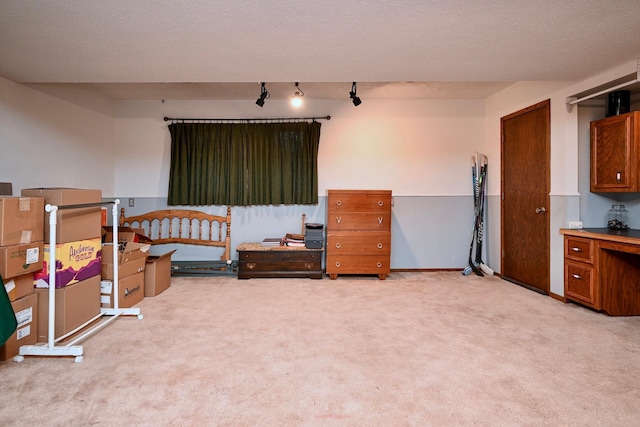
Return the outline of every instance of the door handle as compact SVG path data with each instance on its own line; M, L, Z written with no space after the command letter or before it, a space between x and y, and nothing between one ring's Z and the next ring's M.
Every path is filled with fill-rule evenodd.
M538 207L540 208L536 208L535 211L537 214L546 212L546 208L544 207Z

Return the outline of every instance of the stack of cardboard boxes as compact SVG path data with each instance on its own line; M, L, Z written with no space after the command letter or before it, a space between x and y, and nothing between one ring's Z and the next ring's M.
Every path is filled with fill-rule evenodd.
M7 360L18 354L20 345L31 345L37 342L38 309L39 305L37 296L34 292L34 273L42 269L43 263L43 237L44 199L40 197L9 197L0 197L0 275L3 280L18 321L18 329L0 349L0 360Z
M119 308L128 308L138 303L146 296L155 296L170 287L170 268L172 251L159 256L148 256L152 241L132 228L119 229L118 253L114 261L113 239L105 224L105 210L99 206L77 206L102 202L101 190L65 188L33 188L21 190L21 196L0 196L0 275L4 281L19 324L17 332L0 348L0 360L7 360L18 354L19 347L48 341L50 269L55 269L55 338L67 334L100 314L100 307L114 307L113 283L114 275L114 262L117 262L119 283L118 304ZM55 265L50 265L51 246L49 216L44 208L47 203L61 207L76 206L72 209L59 208L56 214Z
M55 325L54 334L56 338L68 333L100 314L101 235L101 210L99 206L68 209L59 209L56 214L55 266L50 265L49 258L51 249L49 219L49 213L45 214L40 226L44 233L44 261L41 269L34 276L39 309L38 318L38 342L48 342L49 298L49 270L55 268ZM66 188L35 188L21 190L22 196L39 197L47 204L63 206L98 203L102 201L101 190Z
M118 263L119 289L120 295L118 301L119 307L127 308L140 301L145 297L154 297L170 287L171 275L171 257L175 249L160 255L150 255L150 248L154 243L152 239L145 235L143 228L119 227L118 234L119 246ZM113 307L113 297L112 293L114 272L113 259L113 239L111 227L104 227L104 237L102 267L102 292L101 301L103 307Z
M105 232L103 248L101 294L101 307L114 308L114 288L113 284L116 261L118 266L118 308L128 308L140 302L145 296L144 288L145 282L145 266L150 247L149 243L140 242L145 237L130 229L121 229L118 233L118 254L115 261L114 256L113 236L109 228L105 228Z

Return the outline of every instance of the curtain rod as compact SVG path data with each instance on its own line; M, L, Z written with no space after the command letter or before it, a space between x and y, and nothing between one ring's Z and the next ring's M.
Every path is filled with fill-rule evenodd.
M192 122L240 122L244 123L259 122L290 122L294 121L321 120L330 120L332 116L326 115L328 116L316 117L285 118L248 118L242 119L234 118L229 118L225 119L221 118L176 118L164 117L164 121L168 121L183 122L187 121Z

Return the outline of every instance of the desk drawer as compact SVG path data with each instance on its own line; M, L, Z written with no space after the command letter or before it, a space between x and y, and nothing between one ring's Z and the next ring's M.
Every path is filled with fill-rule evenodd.
M576 263L565 260L565 296L570 299L579 302L596 309L600 310L600 299L596 287L596 275L593 268L584 264Z
M565 258L585 262L592 264L594 261L594 241L591 239L582 238L570 236L565 236Z

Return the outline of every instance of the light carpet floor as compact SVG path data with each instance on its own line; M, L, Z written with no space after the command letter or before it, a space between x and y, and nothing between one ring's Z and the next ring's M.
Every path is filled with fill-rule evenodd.
M239 280L234 277L173 277L171 287L157 297L145 298L139 305L145 318L121 317L83 342L84 362L74 363L72 358L26 358L22 363L0 362L0 424L7 426L555 426L640 426L640 317L609 317L573 304L566 304L494 277L463 276L458 272L395 272L383 282L374 277L340 276L338 280L282 279Z

